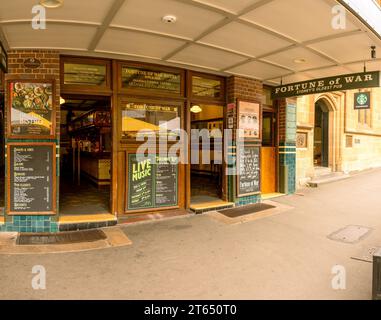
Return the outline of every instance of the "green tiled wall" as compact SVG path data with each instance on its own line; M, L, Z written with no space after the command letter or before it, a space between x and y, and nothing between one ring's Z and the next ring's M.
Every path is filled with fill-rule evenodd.
M237 206L243 206L253 204L260 202L261 198L261 196L259 195L251 195L253 196L249 196L241 197L236 199L235 204Z
M288 174L287 179L287 188L288 194L290 194L295 193L296 189L296 157L295 148L291 149L282 149L284 153L280 153L279 156L279 163L281 171L286 165L287 167ZM280 181L281 184L284 181Z
M13 216L4 225L0 226L0 231L5 232L14 232L35 233L51 233L58 232L58 224L54 220L52 216Z

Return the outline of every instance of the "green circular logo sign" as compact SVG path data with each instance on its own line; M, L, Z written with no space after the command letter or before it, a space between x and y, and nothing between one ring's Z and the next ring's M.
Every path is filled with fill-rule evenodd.
M366 94L359 94L357 98L357 103L360 105L364 105L368 102L368 98Z

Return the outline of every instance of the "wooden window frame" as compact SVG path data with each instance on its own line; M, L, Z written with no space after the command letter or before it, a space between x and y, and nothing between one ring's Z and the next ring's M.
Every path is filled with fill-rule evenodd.
M185 70L178 68L169 67L146 63L140 63L129 61L117 61L117 87L118 93L133 96L144 96L152 98L170 98L175 99L184 98L185 92ZM123 87L122 78L122 71L123 67L142 68L148 69L154 72L163 72L172 73L180 75L180 93L173 93L169 91L151 88L139 88L131 87L129 88Z
M210 74L192 71L187 71L187 96L189 100L193 103L216 104L222 104L226 105L226 77L219 76L215 75L210 75ZM220 98L215 98L206 96L206 97L199 96L193 94L193 77L199 77L212 80L219 80L221 83L221 93Z
M61 90L61 94L81 94L104 95L112 95L111 65L111 60L107 59L91 58L86 58L70 56L60 56L60 72ZM89 65L100 65L106 67L106 73L105 78L106 82L105 85L100 86L94 85L95 86L87 85L80 85L64 84L64 67L66 63L78 64Z
M144 143L145 142L136 141L135 139L127 138L122 137L122 114L123 108L122 110L122 105L128 103L139 103L156 104L173 106L178 107L180 120L180 129L184 130L185 105L184 101L178 100L159 99L154 97L148 98L140 97L136 97L120 96L118 100L118 121L117 119L118 134L117 138L121 145L134 145L136 146ZM177 141L169 142L168 141L168 145L177 143ZM158 139L155 143L158 144Z

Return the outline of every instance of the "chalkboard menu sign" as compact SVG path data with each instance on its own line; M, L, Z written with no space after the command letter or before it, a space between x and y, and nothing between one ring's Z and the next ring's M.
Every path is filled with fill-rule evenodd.
M143 159L138 159L136 154L129 154L128 159L128 206L127 210L136 210L160 207L169 207L176 206L178 202L177 188L178 182L178 165L173 163L174 159L170 157L161 157L152 155Z
M43 143L39 144L35 143L17 143L12 144L8 144L8 210L9 214L55 214L55 144L49 143Z
M237 192L238 196L245 196L260 193L260 147L254 146L240 145L242 146L238 146L237 169L238 169L237 180Z

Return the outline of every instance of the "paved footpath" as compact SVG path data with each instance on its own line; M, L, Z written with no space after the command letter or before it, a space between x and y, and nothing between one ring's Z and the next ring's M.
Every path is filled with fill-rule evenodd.
M369 299L371 295L371 280L372 264L351 259L351 256L358 255L373 246L381 246L381 171L377 170L355 176L350 179L323 186L318 189L303 190L303 195L295 195L281 198L276 201L295 207L294 209L266 218L237 225L227 225L206 215L195 216L145 224L124 226L123 230L133 242L132 246L74 253L39 255L0 255L0 299L6 299L220 299ZM330 240L328 235L348 225L359 225L372 228L370 235L356 244L347 244ZM46 269L47 275L46 290L33 290L31 285L33 265L43 265ZM333 277L332 268L336 265L344 266L346 271L346 290L333 290L331 283Z

